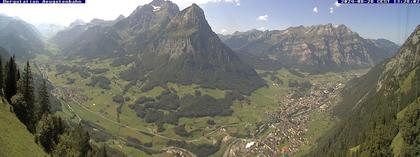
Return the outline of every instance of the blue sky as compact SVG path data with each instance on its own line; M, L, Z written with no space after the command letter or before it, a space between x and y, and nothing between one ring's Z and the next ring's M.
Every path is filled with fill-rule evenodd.
M208 21L216 33L231 33L235 31L246 31L252 29L285 29L292 26L325 24L329 23L336 24L344 24L365 38L385 38L401 44L406 38L420 22L420 4L416 5L405 5L401 4L395 5L390 4L368 5L367 4L335 5L336 0L171 0L179 5L181 9L187 7L193 3L200 5L204 9ZM54 23L63 25L67 25L78 19L89 21L94 18L109 20L117 18L121 14L128 16L137 6L147 4L153 0L120 0L116 3L111 0L86 0L86 4L74 4L70 5L66 4L39 4L35 5L21 4L0 4L0 12L12 16L16 16L35 25L45 23ZM330 12L332 7L333 12Z
M401 44L420 22L420 5L406 5L400 4L396 5L390 4L343 4L336 7L335 0L245 0L241 0L239 6L226 3L207 3L202 6L206 13L207 18L214 31L220 33L231 33L237 30L242 31L253 29L285 29L291 26L305 25L304 26L329 23L336 24L344 24L362 36L368 38L385 38ZM266 20L257 20L259 16L266 17ZM316 6L318 12L313 12Z

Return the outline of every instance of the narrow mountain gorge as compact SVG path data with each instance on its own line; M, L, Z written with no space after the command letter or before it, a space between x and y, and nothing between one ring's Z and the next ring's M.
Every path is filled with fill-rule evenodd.
M54 24L45 24L45 23L43 24L35 25L36 29L39 31L43 38L44 39L49 39L54 36L54 35L60 31L64 30L65 28L65 26Z
M361 78L357 78L351 81L343 92L343 101L335 109L337 115L343 120L338 125L319 140L319 146L314 149L308 156L407 156L418 156L420 145L419 119L420 109L420 48L420 27L419 25L403 45L396 56L387 61L376 66L369 72Z
M318 25L306 27L302 26L295 27L291 27L285 30L262 31L254 30L246 32L236 32L231 35L220 35L224 42L230 47L237 52L240 57L248 61L257 68L262 69L266 69L284 67L298 68L312 72L321 72L333 70L340 70L372 66L392 56L397 50L399 46L392 42L384 39L372 40L374 39L364 39L358 34L352 31L344 25L337 25L328 24L324 25Z
M129 81L146 81L147 88L151 88L155 86L164 85L168 82L180 83L185 85L195 83L204 87L224 89L225 90L234 90L247 94L264 85L263 81L249 65L243 63L233 51L222 43L218 37L211 29L205 18L204 11L195 4L181 11L179 9L176 4L169 1L159 0L155 0L149 4L138 7L129 17L122 19L118 19L114 24L108 25L102 25L89 23L82 25L77 25L57 34L51 41L56 43L62 47L64 54L72 58L91 59L106 59L113 58L113 65L116 66L134 64L133 67L125 72L120 73L120 77ZM65 35L72 34L68 37Z

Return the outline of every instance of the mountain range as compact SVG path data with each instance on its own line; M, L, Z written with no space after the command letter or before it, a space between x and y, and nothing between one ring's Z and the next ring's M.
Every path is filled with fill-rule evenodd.
M132 14L125 18L121 17L109 24L91 22L87 24L83 24L75 25L64 31L60 32L50 40L60 46L66 55L72 58L93 59L107 59L112 58L114 66L133 64L135 65L127 71L120 74L121 78L131 81L146 81L149 87L160 85L164 85L168 82L174 82L182 84L198 84L204 87L215 88L230 90L236 90L242 93L247 94L264 85L263 81L257 74L252 67L242 62L237 55L218 38L217 34L213 32L206 20L203 10L195 4L181 11L179 9L177 5L169 1L161 0L155 0L150 3L143 6L139 6Z
M390 57L397 52L399 46L391 41L384 39L365 39L344 25L325 24L305 27L304 26L292 27L285 30L279 30L265 31L253 30L245 32L236 32L231 35L219 35L222 40L230 47L237 52L242 59L247 61L255 67L259 69L275 69L281 67L285 67L298 68L310 71L317 72L348 69L360 67L370 67Z
M41 38L41 35L34 26L19 19L2 15L0 15L0 46L6 49L10 53L15 55L19 59L28 59L33 57L37 54L41 54L46 53L44 43Z
M78 111L78 109L88 110L117 125L118 129L116 136L124 135L126 130L141 126L152 132L134 130L151 140L138 141L139 149L150 155L159 156L161 152L170 152L170 149L187 150L199 156L214 154L219 150L230 149L242 138L248 138L243 146L252 151L261 143L252 142L268 134L273 135L270 130L280 130L283 126L283 119L277 122L280 126L262 124L266 118L275 119L267 110L278 108L284 102L279 102L284 94L306 89L298 87L302 78L309 88L316 88L325 81L315 81L316 85L305 79L307 75L293 69L299 69L306 72L319 73L371 67L370 71L345 83L337 105L333 105L332 113L337 120L326 134L320 137L305 156L420 156L420 26L411 34L404 44L400 46L386 39L366 39L346 26L329 24L322 25L290 27L284 30L236 32L230 35L217 35L208 24L203 10L196 3L182 10L175 4L167 0L153 0L151 3L137 7L128 17L120 16L114 20L93 19L89 22L77 20L65 28L54 25L38 26L39 31L33 26L19 19L0 15L0 55L4 64L6 59L14 54L21 59L29 59L38 54L48 53L42 35L60 48L60 54L47 59L62 59L61 54L72 63L72 68L58 61L56 65L44 69L54 73L51 80L59 82L69 82L62 88L57 88L56 92L73 100L86 100L85 104L74 105L77 111L83 113L82 118L67 104L69 113L83 123L91 113ZM0 145L8 146L0 149L0 156L45 156L45 152L35 144L42 143L32 135L12 112L13 107L0 97L0 129L4 136L0 137ZM60 137L63 152L78 153L67 150L67 145L84 145L77 148L91 148L89 134L80 131ZM118 78L126 80L120 84L129 87L140 82L142 90L128 94L113 89L120 86ZM94 69L82 63L102 64L106 63L119 70L103 68ZM49 135L53 130L53 121L37 126ZM103 140L107 143L122 144L111 130L109 137L112 141ZM262 76L271 84L267 88L250 96L256 89L266 86ZM118 123L108 118L108 110L115 111ZM293 120L293 114L308 114L300 109L291 114L280 112ZM207 90L224 96L217 98L200 92ZM90 90L102 81L106 83L105 88L97 90ZM146 92L158 86L164 87L159 95L154 96L156 91ZM267 113L266 117L250 116L253 109L261 111L253 114ZM313 136L293 129L287 130L300 136ZM73 99L73 89L68 88L72 83L79 92ZM65 67L78 72L81 77L66 72ZM19 88L29 88L30 82L25 84L21 80ZM168 82L175 83L178 89L169 89ZM112 96L112 102L95 101ZM22 73L26 81L32 79L31 75ZM55 147L58 142L45 138ZM105 123L95 119L99 128ZM311 91L310 95L301 95L314 97L318 93ZM221 135L220 140L213 137L212 133ZM325 94L330 91L329 87L320 91ZM137 124L137 119L129 116L136 116L143 119ZM196 117L202 117L191 122L184 122ZM292 137L281 141L294 142ZM82 77L84 69L90 76ZM275 145L287 149L284 143ZM94 136L100 132L92 128ZM30 149L25 149L23 143L27 143ZM179 86L194 84L183 89ZM131 131L124 148L130 141ZM184 90L194 92L183 95ZM232 107L234 100L241 100ZM315 116L309 114L306 118L311 119ZM39 76L35 75L35 82L39 81ZM262 70L259 76L255 69ZM118 108L108 104L119 104ZM330 115L328 110L321 114ZM163 149L155 152L154 147ZM235 114L243 115L225 118ZM334 73L342 77L346 74ZM251 135L255 128L255 136ZM282 74L280 68L285 68ZM90 96L87 92L95 93ZM79 87L84 85L93 87ZM91 83L85 84L90 79ZM93 74L95 70L100 72ZM226 145L220 145L223 141ZM135 113L127 110L132 109Z

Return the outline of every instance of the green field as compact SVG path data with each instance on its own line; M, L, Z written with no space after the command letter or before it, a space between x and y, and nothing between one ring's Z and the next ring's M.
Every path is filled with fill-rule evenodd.
M9 157L25 157L29 156L34 157L43 157L48 155L43 151L41 147L36 144L34 136L27 130L25 125L20 122L14 114L14 113L10 112L10 108L9 104L5 103L1 97L0 104L0 156Z
M154 149L161 149L166 147L166 143L168 139L176 139L199 144L212 144L214 140L219 141L228 136L241 137L250 137L250 133L256 129L256 124L266 121L268 113L274 111L282 104L278 99L290 92L288 86L290 81L310 81L311 83L320 84L333 81L339 83L344 82L352 73L328 73L324 75L315 75L301 74L297 75L289 70L283 69L276 71L257 71L263 78L266 82L267 86L254 91L250 96L246 96L246 101L234 101L231 107L234 113L230 116L221 116L194 118L179 118L179 125L185 125L185 130L191 134L187 137L182 137L174 133L174 125L164 124L165 131L158 133L156 124L146 122L137 116L135 111L129 108L129 104L134 104L136 99L143 96L155 98L162 93L165 89L158 86L146 92L141 91L143 83L131 84L128 82L118 78L118 74L123 71L129 69L131 65L115 67L110 66L112 60L97 60L83 64L81 60L61 60L58 62L48 62L48 79L57 87L65 87L74 92L76 96L73 100L65 101L71 108L63 106L63 111L56 113L73 120L78 120L77 115L83 119L99 125L109 133L116 137L124 139L128 137L134 138L144 143L151 143ZM187 95L193 95L198 90L203 95L207 95L219 99L224 98L226 91L217 89L203 88L196 84L188 85L183 85L172 83L168 83L166 88L176 91L176 94L181 98ZM322 113L313 113L310 120L308 135L313 141L323 133L328 128L334 123L331 117ZM57 74L57 65L64 65L78 67L81 65L90 69L106 68L110 70L100 74L94 74L92 72L90 77L84 78L78 73L68 71L62 74ZM123 141L116 139L106 142L110 145L124 152L130 156L138 156L142 151L125 146ZM93 87L88 85L94 76L102 76L110 80L110 89L103 89L97 86ZM233 140L228 140L221 143L220 150L212 156L220 156L230 144ZM112 96L121 95L125 98L124 104L119 104L113 101ZM49 57L44 56L37 56L36 61L40 63L46 63ZM276 84L271 77L276 77L282 81L282 84ZM207 124L210 119L217 123L213 126ZM308 150L311 146L303 146L301 150ZM68 82L69 79L77 80L70 84ZM122 113L116 112L119 106ZM359 70L353 73L361 73ZM154 133L154 137L149 135Z

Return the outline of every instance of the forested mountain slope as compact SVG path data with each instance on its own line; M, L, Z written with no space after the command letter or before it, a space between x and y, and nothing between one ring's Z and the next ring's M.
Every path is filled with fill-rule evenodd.
M308 156L404 156L420 156L420 53L420 26L418 26L401 48L396 56L375 67L363 77L354 80L349 83L343 93L343 101L340 105L336 107L336 114L343 120L333 129L320 139L318 145Z

